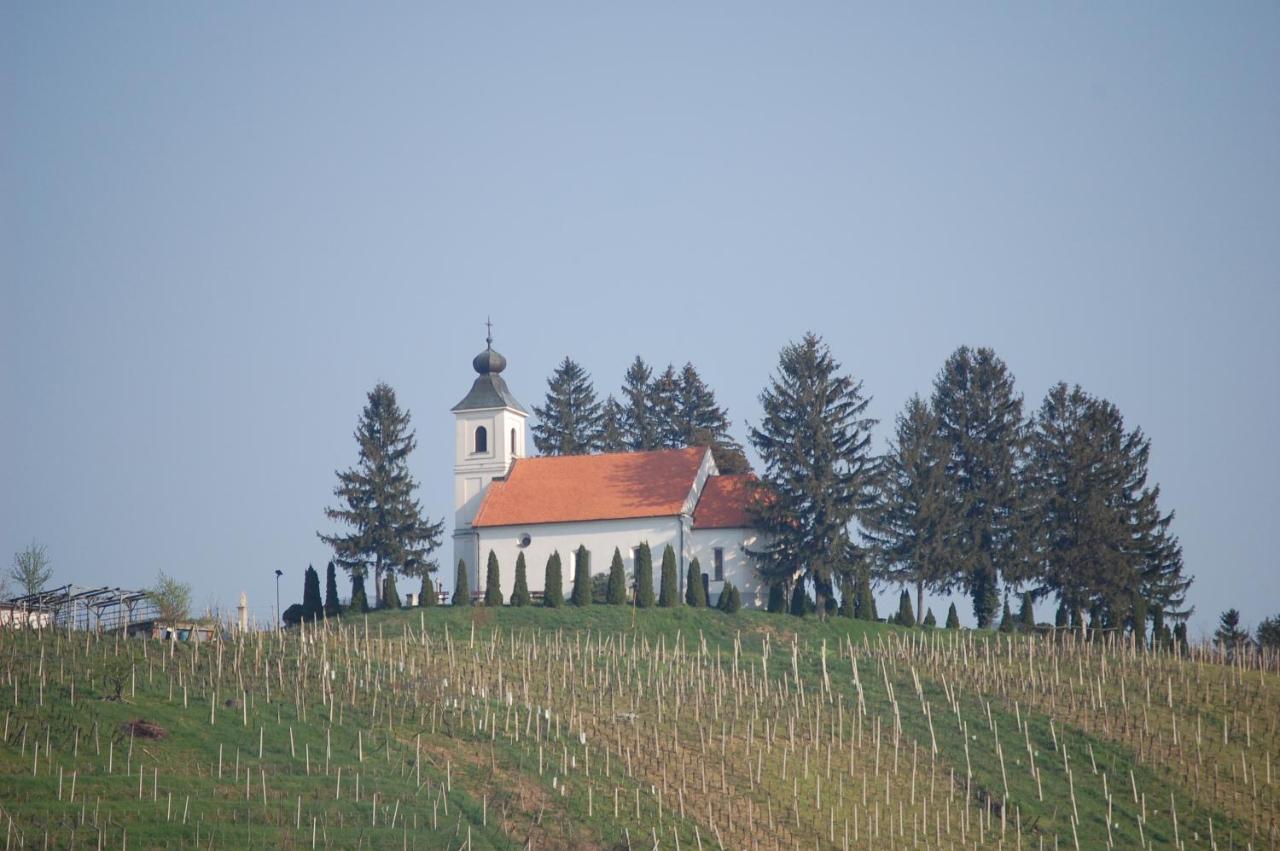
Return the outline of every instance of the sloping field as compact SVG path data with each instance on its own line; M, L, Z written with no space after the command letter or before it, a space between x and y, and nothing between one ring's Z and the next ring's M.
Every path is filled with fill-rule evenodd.
M370 615L281 635L259 634L208 645L166 645L64 632L0 634L4 743L0 750L0 830L6 847L213 848L771 848L1275 848L1280 808L1272 767L1280 742L1280 676L1089 641L903 629L860 622L682 609L641 611L594 605L586 609L431 609Z

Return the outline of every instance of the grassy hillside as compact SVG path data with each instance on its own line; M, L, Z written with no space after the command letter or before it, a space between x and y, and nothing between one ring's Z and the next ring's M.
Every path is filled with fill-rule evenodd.
M1045 848L1276 847L1279 806L1272 764L1280 742L1280 676L1092 642L904 629L860 622L679 609L642 611L594 605L587 609L432 609L379 614L283 635L254 635L221 644L174 646L63 633L0 634L4 744L0 749L0 826L8 847L117 847L613 848L1010 847Z

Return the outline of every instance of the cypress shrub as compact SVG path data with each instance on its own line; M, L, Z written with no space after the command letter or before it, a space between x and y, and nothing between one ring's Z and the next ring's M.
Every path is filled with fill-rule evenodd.
M653 607L654 601L652 557L650 548L647 542L642 542L639 547L636 560L635 577L635 607L644 608Z
M526 561L524 552L520 552L517 557L514 586L510 601L510 606L528 606L531 602L527 581L527 572Z
M871 587L869 571L865 566L858 571L854 595L854 617L858 619L872 621L878 620L878 614L876 608L875 598Z
M812 604L805 589L803 579L795 581L792 592L790 608L790 614L801 617L813 610Z
M452 599L453 606L471 606L471 600L469 581L465 562L460 559L457 566L455 582L455 590Z
M562 579L561 570L561 560L557 550L549 557L546 567L544 583L544 591L543 606L557 608L563 605Z
M326 572L326 586L324 606L324 615L327 617L337 616L340 612L341 608L338 596L336 581L336 574L334 561L329 561Z
M740 609L741 603L740 594L737 588L730 581L725 581L716 608L725 613L730 614L736 613Z
M786 609L786 602L785 589L782 583L776 582L770 585L766 611L770 613L783 613Z
M421 576L421 581L419 597L419 607L434 607L438 605L435 585L428 572L424 570Z
M686 580L686 593L685 600L686 604L692 607L708 607L708 601L703 584L699 560L695 557L691 561L688 568Z
M839 582L840 600L837 613L840 616L853 619L855 610L854 591L853 593L854 585L846 577L842 577Z
M923 626L929 628L933 628L937 626L936 618L931 608L928 608L926 616L923 622Z
M960 624L956 608L954 602L952 602L949 607L948 613L945 626L948 629L960 629Z
M624 605L626 601L626 581L625 570L619 548L615 547L615 551L611 560L606 599L608 604L617 605Z
M576 560L574 583L571 600L575 606L583 606L590 605L592 601L592 585L589 567L589 555L584 545L580 545L576 552Z
M385 575L383 580L382 597L382 607L389 609L397 609L401 608L401 600L396 586L394 571L388 570Z
M367 595L364 586L364 577L363 573L357 571L352 573L352 591L350 609L357 613L363 613L368 611L368 606Z
M487 560L486 579L484 601L484 606L502 606L504 601L500 586L500 572L498 560L494 551L490 550Z
M1055 627L1062 628L1068 628L1070 625L1070 612L1065 602L1062 602L1057 609L1055 616Z
M909 592L904 588L900 595L899 608L896 621L899 625L910 627L914 627L916 623Z
M674 551L671 546L667 544L663 554L661 569L660 591L658 603L659 607L669 608L678 606L680 602L678 587L678 576Z
M1000 632L1008 633L1015 631L1015 621L1006 596L1003 605L1001 621L998 628Z
M1027 630L1034 630L1035 624L1033 601L1031 593L1028 591L1023 594L1018 620L1020 628Z
M304 590L302 603L304 620L313 622L321 617L323 613L323 605L321 601L318 574L310 564L304 574Z

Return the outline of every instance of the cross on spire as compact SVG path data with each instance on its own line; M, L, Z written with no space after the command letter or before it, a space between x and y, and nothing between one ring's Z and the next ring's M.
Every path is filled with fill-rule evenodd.
M487 328L486 340L487 348L491 349L492 345L492 322L488 316L486 319L486 330Z

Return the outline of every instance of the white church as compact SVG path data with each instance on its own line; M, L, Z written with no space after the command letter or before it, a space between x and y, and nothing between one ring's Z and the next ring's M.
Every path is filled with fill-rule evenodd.
M571 456L530 457L526 452L528 411L514 398L502 376L507 360L492 348L491 337L485 350L472 360L477 377L467 395L451 409L455 419L453 568L463 561L474 594L482 593L489 551L497 554L504 600L512 595L518 554L525 556L529 589L534 596L542 593L548 557L560 552L565 596L571 591L579 546L586 547L591 574L607 573L616 547L632 577L640 544L647 542L653 555L655 595L661 578L661 558L667 545L673 548L678 564L682 600L689 562L696 558L708 582L710 604L714 605L727 580L740 589L743 607L763 607L767 598L747 550L759 546L747 509L750 491L747 475L720 475L709 448L694 448Z

